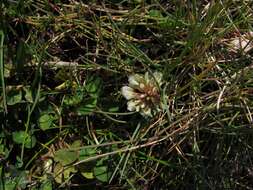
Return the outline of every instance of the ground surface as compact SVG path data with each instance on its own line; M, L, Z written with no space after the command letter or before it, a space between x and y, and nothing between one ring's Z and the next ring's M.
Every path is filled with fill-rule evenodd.
M252 137L253 83L252 43L253 5L252 1L242 0L235 1L229 0L212 1L180 0L165 1L119 0L103 1L53 0L2 0L0 6L0 72L1 80L0 113L0 189L12 190L17 189L38 189L42 190L59 189L221 189L253 189Z

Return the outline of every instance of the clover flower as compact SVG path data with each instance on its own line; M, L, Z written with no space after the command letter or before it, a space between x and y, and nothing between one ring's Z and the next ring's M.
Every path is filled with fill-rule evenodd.
M123 86L121 90L122 95L128 100L127 107L128 111L135 111L140 113L144 116L151 116L155 114L159 111L160 111L160 92L159 87L161 86L162 82L162 74L159 72L154 72L153 74L149 74L147 71L144 75L136 74L130 75L128 79L129 85L127 86Z

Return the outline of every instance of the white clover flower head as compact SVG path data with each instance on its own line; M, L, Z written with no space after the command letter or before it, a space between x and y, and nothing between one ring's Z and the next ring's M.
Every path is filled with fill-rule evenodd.
M162 83L162 73L158 72L154 72L153 75L147 72L143 75L139 74L134 74L129 76L128 81L129 82L128 86L123 86L121 90L122 95L128 100L127 107L128 111L135 111L140 113L144 116L151 116L160 111L159 107L160 103L160 89L159 89Z

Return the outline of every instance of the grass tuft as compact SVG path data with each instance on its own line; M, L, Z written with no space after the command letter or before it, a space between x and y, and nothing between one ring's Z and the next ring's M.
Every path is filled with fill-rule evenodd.
M0 6L0 73L1 77L0 110L0 189L147 189L253 189L252 156L253 98L252 61L253 37L252 2L247 0L235 1L191 1L135 0L89 1L67 0L40 1L4 0Z

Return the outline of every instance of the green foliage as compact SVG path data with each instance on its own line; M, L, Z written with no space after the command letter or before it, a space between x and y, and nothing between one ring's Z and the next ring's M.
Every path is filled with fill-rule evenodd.
M73 89L73 94L69 95L64 98L64 103L66 106L74 108L74 110L79 116L86 115L90 114L91 113L95 110L99 96L100 93L102 89L102 82L100 78L98 77L92 76L88 78L85 85L81 86L77 86L77 88Z
M249 189L253 186L252 181L253 156L252 143L253 104L252 91L253 83L252 74L252 12L253 2L249 1L173 1L116 0L106 1L38 1L5 1L0 4L0 166L0 189L38 189L42 190L79 188L88 189L118 188L123 189ZM163 82L156 88L151 85L152 78L146 77L145 86L130 76L144 76L144 74L152 76L161 72ZM142 117L140 110L149 106L150 98L157 109L151 117ZM137 88L127 88L123 97L122 87L131 84Z
M21 102L22 100L22 91L18 90L13 90L7 93L7 105L14 105Z
M63 166L68 165L72 163L76 160L77 160L78 156L77 152L68 150L69 149L61 149L57 151L56 151L55 155L54 160L61 163Z
M45 130L50 129L51 125L52 126L54 119L54 117L52 115L48 114L44 114L40 116L39 120L39 124L40 128L44 131Z
M29 182L28 183L27 173L25 171L21 171L17 170L11 166L10 167L10 172L5 175L1 180L3 179L4 181L4 183L0 183L0 187L1 189L10 190L16 190L17 188L21 189L25 189L27 186Z
M88 98L84 100L80 106L76 108L76 111L78 115L86 115L92 113L92 111L96 108L97 100L96 98Z
M108 182L111 176L111 172L108 169L108 163L104 162L109 160L108 159L107 157L107 159L103 159L99 160L94 168L94 176L99 180L103 182Z
M44 181L40 186L39 190L52 190L53 188L52 189L52 185L51 181L47 180L48 181Z
M93 76L89 77L86 82L85 88L87 92L90 96L95 98L99 96L102 89L102 82L100 78L95 76L94 74Z
M79 167L80 173L81 171L81 175L88 179L93 179L95 178L93 169L96 165L96 161L94 160L95 161L90 161L86 163L81 164ZM80 161L88 159L97 155L97 150L93 148L83 148L85 149L81 149L79 153L79 159Z
M33 148L36 144L36 140L35 136L29 134L24 131L17 131L12 133L12 138L14 142L18 144L23 144L24 142L24 146L27 148Z

